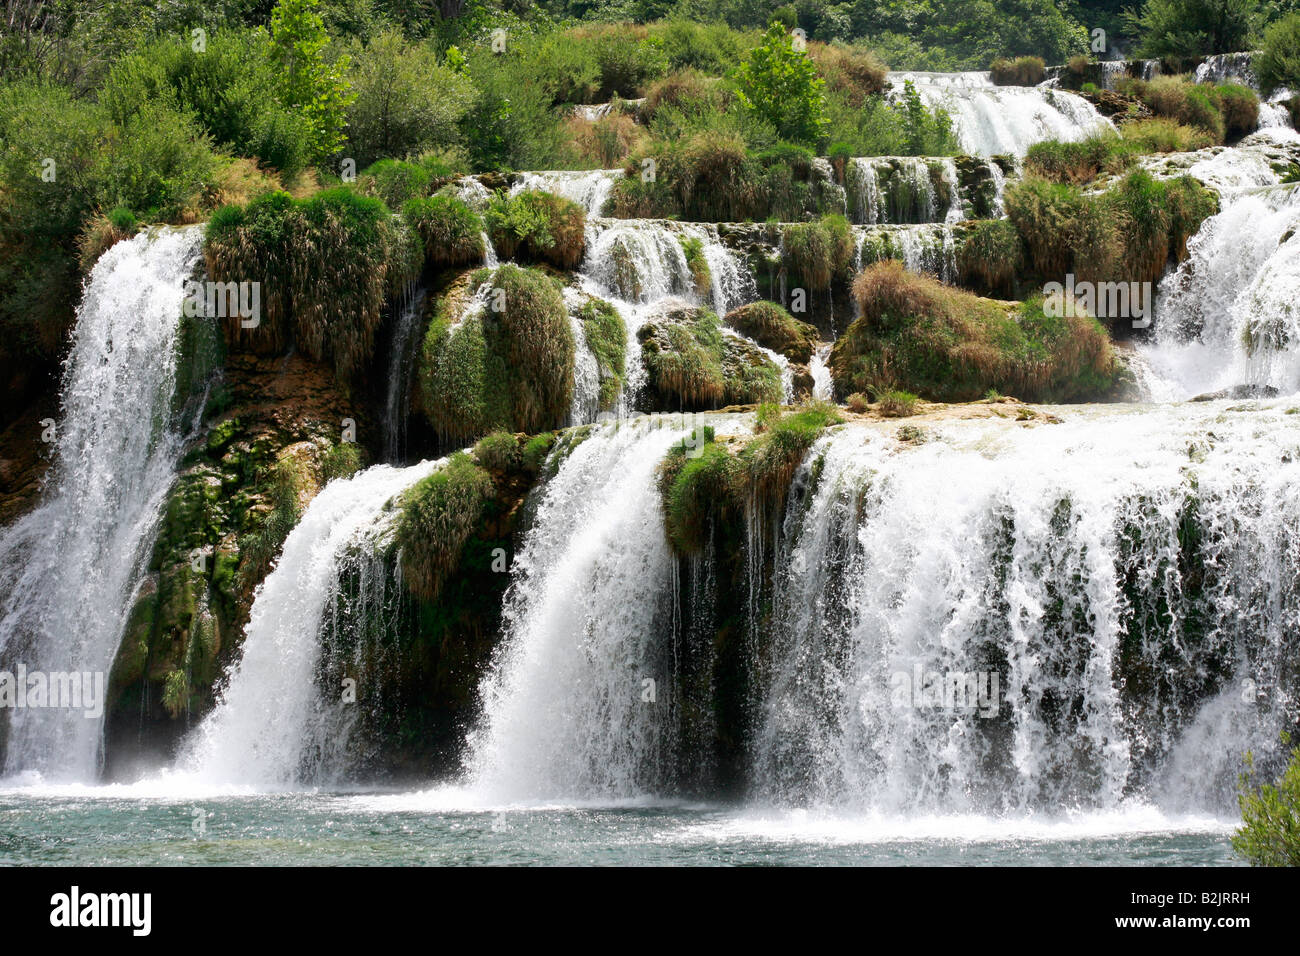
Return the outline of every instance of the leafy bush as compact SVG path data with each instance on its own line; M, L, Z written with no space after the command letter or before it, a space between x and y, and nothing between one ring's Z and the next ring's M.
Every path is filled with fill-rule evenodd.
M998 85L1034 86L1043 81L1045 74L1045 61L1039 56L1023 56L1012 60L1001 58L993 60L989 67L992 81Z
M1141 54L1146 57L1192 58L1200 55L1234 52L1248 49L1256 7L1254 0L1146 0L1139 13L1128 11L1124 17L1134 34L1141 37Z
M503 257L546 262L564 270L573 270L581 261L585 245L585 210L574 202L544 191L523 191L512 195L502 192L496 193L489 202L485 222L494 246Z
M328 37L322 19L316 11L318 0L278 0L270 18L268 57L275 67L275 76L281 103L300 112L308 119L309 129L307 152L312 161L320 162L336 154L345 142L346 114L356 95L349 87L346 78L349 61L345 55L331 61L327 56Z
M495 431L480 439L474 448L473 453L479 464L490 472L501 473L510 471L518 467L522 460L522 452L517 438L511 433L504 431Z
M1268 96L1280 88L1300 90L1300 12L1293 12L1270 25L1264 34L1261 52L1252 60L1252 67L1255 72L1262 91Z
M1300 747L1291 751L1290 760L1281 777L1273 784L1255 781L1253 756L1247 754L1247 769L1240 777L1238 800L1243 820L1242 827L1231 837L1234 850L1254 866L1300 866ZM1283 746L1290 745L1290 735L1282 734Z
M421 238L427 260L437 266L461 266L482 262L486 252L483 239L484 223L481 217L462 201L454 197L440 194L426 199L412 199L402 207L404 218Z
M736 72L737 95L742 104L774 127L783 139L798 143L816 144L824 137L826 129L824 89L825 81L818 76L817 68L805 52L795 49L790 37L782 27L773 22L760 45L751 50Z

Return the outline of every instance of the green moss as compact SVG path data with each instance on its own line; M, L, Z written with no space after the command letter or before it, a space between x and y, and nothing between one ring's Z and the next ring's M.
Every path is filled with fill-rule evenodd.
M684 254L688 268L691 273L696 293L702 297L706 297L710 294L712 278L710 268L704 252L703 242L699 237L689 236L678 236Z
M522 459L523 467L529 472L535 474L541 471L556 441L556 434L552 432L544 432L529 439L523 448Z
M345 442L330 447L322 457L322 474L325 481L329 481L337 478L349 478L362 468L362 454L360 449L355 443Z
M614 409L622 392L626 376L627 331L623 319L612 304L602 299L593 298L582 305L578 313L583 328L587 346L597 361L600 379L600 392L599 407L601 411L609 411Z
M491 476L465 453L456 453L441 470L420 481L403 495L395 535L396 542L401 552L403 579L409 591L423 600L432 601L436 599L445 581L457 568L464 547L478 525L495 488Z
M483 261L486 251L484 243L484 224L482 218L463 202L453 196L437 195L426 199L418 198L409 200L402 208L403 216L421 238L427 260L437 266L463 266Z
M522 459L522 454L519 442L515 435L505 431L496 431L482 438L473 448L473 455L481 466L491 472L501 473L513 470L519 466Z
M466 441L498 429L531 433L559 426L568 414L572 395L575 342L562 296L554 283L543 273L507 264L487 275L486 304L481 310L457 322L445 298L429 325L423 342L419 371L422 410L435 430L445 441Z
M807 365L821 336L816 327L796 319L782 307L774 303L761 300L733 310L723 318L726 324L764 347L783 355L792 362Z

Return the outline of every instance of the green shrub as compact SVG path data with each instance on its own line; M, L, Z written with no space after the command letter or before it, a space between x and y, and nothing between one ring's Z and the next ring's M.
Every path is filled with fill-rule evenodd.
M808 53L825 82L828 94L835 95L851 107L861 108L873 97L879 95L884 90L888 69L870 52L834 44L811 43L808 47Z
M121 127L112 127L99 153L100 204L108 207L121 205L137 211L147 220L173 220L188 206L196 203L212 180L218 166L209 141L186 116L160 104L145 104Z
M483 239L485 226L483 219L461 200L447 195L436 195L426 199L411 199L402 208L403 216L421 239L427 260L437 266L462 266L483 262L486 250Z
M885 417L909 417L915 413L919 398L915 394L902 390L885 390L878 397L881 414Z
M401 219L394 219L380 200L363 196L348 188L335 188L299 201L282 192L267 194L244 207L228 206L216 211L208 222L204 252L209 276L217 282L260 281L260 324L246 329L236 315L224 324L228 343L275 355L293 342L313 359L332 362L337 374L347 379L363 368L371 356L385 301L417 273L420 259L417 238ZM338 268L321 269L321 262L338 263Z
M499 191L489 201L485 222L495 248L503 258L517 258L527 261L543 261L565 270L572 270L581 262L585 244L585 210L577 204L554 194L541 191L524 191L512 195Z
M465 545L478 527L488 503L494 494L494 484L491 476L465 453L456 453L442 468L417 483L402 496L394 540L400 549L403 578L408 590L423 601L436 600L445 582L458 568Z
M762 346L783 355L792 362L807 365L821 337L815 326L797 320L779 305L763 300L731 310L724 318L724 323Z
M356 40L347 47L351 63L347 77L356 96L347 108L347 150L360 167L386 157L406 158L426 151L458 146L465 140L462 125L473 103L475 90L470 78L440 62L431 44L407 42L399 32L385 29L364 45ZM383 197L395 209L407 196L400 200Z
M427 197L435 186L433 178L429 169L421 164L385 158L372 164L358 176L356 189L363 194L377 197L392 209L400 209L408 200Z
M518 468L522 460L522 452L517 438L508 431L495 431L480 439L473 449L473 454L479 464L490 472L497 473L505 473Z
M1026 171L1056 183L1087 183L1102 173L1115 174L1123 171L1133 160L1132 145L1109 130L1075 142L1045 141L1032 145L1025 155L1024 166Z
M300 112L308 120L307 154L312 162L321 162L336 154L346 141L347 111L357 96L346 79L349 61L347 56L331 57L327 55L328 36L321 18L316 11L318 0L278 0L270 15L267 55L274 68L272 74L280 101L285 106Z
M667 316L663 320L644 324L638 332L650 387L660 395L661 407L670 410L693 410L719 407L722 403L726 386L722 365L724 344L717 317L707 310L696 310L689 315Z
M1274 784L1256 782L1253 757L1247 753L1247 769L1240 777L1238 799L1243 821L1241 828L1232 836L1232 844L1235 851L1253 866L1300 866L1300 748L1291 749L1289 762L1282 775ZM1282 734L1283 746L1289 745L1291 741L1289 734Z
M1013 292L1016 278L1024 264L1024 244L1016 227L1010 219L997 220L980 220L970 224L958 254L958 267L963 283L976 284L991 291Z
M1192 151L1215 145L1213 134L1201 128L1184 125L1169 117L1155 117L1147 119L1129 121L1121 124L1121 134L1137 153L1162 153Z
M704 250L702 239L692 236L679 236L679 241L685 257L687 266L692 276L693 284L697 295L704 297L710 295L712 278L710 268Z
M349 478L362 468L362 455L358 446L350 441L331 446L322 457L322 471L323 479L327 482L336 478Z
M827 123L825 116L824 80L820 78L816 67L805 52L795 49L787 32L775 23L770 26L761 43L749 52L736 71L737 96L743 105L774 128L783 139L796 143L817 144L825 134Z
M1090 316L1052 318L1040 302L1021 305L1001 304L946 286L928 277L907 273L899 262L887 261L868 266L857 278L853 291L862 312L832 349L830 364L837 394L844 396L857 392L880 394L904 389L937 401L973 401L992 388L1030 400L1063 401L1095 399L1108 393L1119 371L1105 330Z
M1234 83L1221 83L1210 88L1210 93L1216 102L1223 117L1226 139L1231 140L1237 139L1255 131L1259 121L1259 99L1253 90L1246 86Z
M540 472L557 440L554 432L544 432L529 439L524 448L522 455L522 465L529 472L535 474Z
M846 280L850 277L856 253L856 247L848 221L839 215L828 215L815 222L788 225L784 231L785 264L791 275L793 284L815 292L829 288L832 281Z
M1300 90L1300 12L1292 12L1270 25L1264 33L1261 52L1252 60L1252 66L1264 95L1270 95L1280 88Z
M572 396L575 344L564 302L555 284L541 272L507 264L486 275L487 306L477 313L454 316L446 298L430 322L423 343L419 371L421 406L431 425L444 441L466 441L500 429L512 432L536 432L560 426L568 414ZM497 303L504 307L498 312L492 309Z

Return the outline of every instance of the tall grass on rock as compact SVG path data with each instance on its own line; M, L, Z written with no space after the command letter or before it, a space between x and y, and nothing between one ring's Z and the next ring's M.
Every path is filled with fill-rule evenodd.
M547 263L561 269L572 270L581 262L585 246L585 210L576 203L552 193L530 190L510 195L499 191L490 201L484 219L494 245L502 257Z
M458 567L464 547L478 526L494 491L492 476L463 451L452 456L445 466L420 481L402 496L395 538L400 551L403 578L408 590L423 600L432 601L437 598L444 583Z
M410 199L403 207L403 216L420 237L427 260L437 266L464 266L482 262L486 252L483 238L485 225L482 218L460 199L446 195L436 195L429 198Z
M351 377L370 360L385 301L417 274L420 260L417 238L400 218L394 218L380 200L361 196L348 188L335 188L299 201L282 192L267 194L244 207L226 206L214 213L207 227L204 253L209 275L215 282L260 282L261 317L258 326L246 329L237 316L228 318L224 326L228 343L264 354L276 354L294 343L313 359L331 362L340 377Z
M841 398L855 393L879 394L902 389L934 401L973 401L993 390L1033 401L1076 401L1103 398L1114 387L1119 370L1105 330L1092 316L1052 317L1039 300L1021 304L994 301L944 285L931 278L906 272L900 263L888 260L866 268L855 281L854 294L862 312L832 349L830 363L836 392Z
M778 304L762 300L733 310L724 316L724 323L764 347L783 355L792 362L807 365L821 336L815 326L798 320Z
M431 319L423 342L419 370L422 409L435 431L445 442L461 442L499 430L534 433L562 426L570 408L576 347L565 304L554 280L539 271L508 264L492 271L480 270L471 282L487 294L461 314L444 299Z

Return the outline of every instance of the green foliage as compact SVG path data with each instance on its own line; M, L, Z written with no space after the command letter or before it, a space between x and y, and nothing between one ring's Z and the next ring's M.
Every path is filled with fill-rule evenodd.
M724 318L724 323L764 347L783 355L792 362L807 365L821 336L816 327L795 319L782 306L763 300L731 310Z
M324 480L328 481L338 478L349 478L361 469L363 463L361 449L354 442L344 442L330 447L322 458L322 475Z
M275 463L262 490L271 506L254 530L239 540L241 556L239 568L240 588L247 588L264 579L280 549L301 515L300 499L307 477L300 461L291 457L283 457Z
M422 240L427 261L440 266L458 266L475 264L482 261L486 252L483 240L484 226L483 219L461 200L452 196L439 194L426 199L411 199L402 208L403 215Z
M428 325L418 368L422 408L432 427L444 441L461 442L501 429L513 432L536 432L561 426L570 409L576 346L564 302L555 284L542 272L505 264L486 277L487 306L469 315L456 315L457 307L445 299Z
M992 81L998 85L1036 86L1045 78L1045 61L1039 56L1023 56L1015 59L998 58L992 61L989 68Z
M499 191L491 197L485 216L485 223L494 245L503 258L519 258L526 261L543 261L562 269L572 270L580 263L585 246L585 210L576 203L551 193L530 190L512 194Z
M1014 291L1015 279L1023 267L1025 254L1024 244L1016 227L1009 219L975 221L969 225L958 254L958 267L963 282L980 286L989 291L1010 294Z
M373 352L374 336L383 317L383 303L419 270L418 239L402 219L392 217L380 200L362 196L348 188L335 188L297 202L284 192L267 194L244 207L228 206L215 212L208 223L204 253L209 274L215 281L257 281L261 283L260 324L246 329L236 316L225 322L228 343L275 355L293 342L313 359L332 362L338 375L347 379L364 367ZM321 262L335 263L335 268L321 269Z
M784 140L815 145L822 141L826 131L824 81L806 52L794 48L790 35L778 24L773 22L760 45L751 50L736 72L737 95L741 103L775 128Z
M1134 159L1133 144L1126 138L1121 138L1112 132L1105 131L1090 136L1080 141L1066 142L1051 140L1040 142L1030 147L1024 159L1024 167L1027 172L1057 183L1086 183L1103 173L1118 174L1128 167Z
M1095 319L1087 315L1056 317L1049 315L1040 299L1026 304L1000 304L905 271L900 263L888 261L869 266L856 280L853 291L862 312L832 349L830 364L838 396L861 392L879 395L904 389L937 401L973 401L992 388L1030 400L1057 401L1095 400L1109 394L1119 372L1106 332Z
M779 370L764 353L740 339L723 334L720 319L708 309L689 309L667 314L642 326L638 332L650 390L654 397L656 410L705 410L729 404L750 404L780 400L782 396Z
M1264 34L1261 52L1252 61L1252 67L1255 72L1262 91L1268 96L1281 87L1300 91L1300 12L1293 12L1270 25Z
M600 378L600 392L599 407L601 411L613 411L622 392L626 376L627 329L624 321L612 304L602 299L592 299L579 308L578 317L582 323L587 346L597 361Z
M308 154L312 161L320 162L336 154L345 144L346 113L356 96L348 85L346 77L349 62L346 55L330 62L326 47L328 39L322 19L316 11L318 0L278 0L270 18L268 59L274 66L279 95L282 103L301 112L309 122Z
M1281 777L1274 783L1257 783L1253 755L1247 753L1247 770L1239 777L1238 800L1243 820L1242 827L1232 836L1232 844L1235 851L1253 866L1300 866L1300 747L1291 751L1290 760ZM1282 737L1283 747L1291 744L1290 735L1283 733Z
M785 265L790 272L792 285L816 292L824 291L835 281L847 281L851 274L855 259L856 248L849 223L841 216L832 213L817 221L786 226L784 231Z
M400 553L404 582L411 593L425 601L436 600L445 582L457 569L466 543L477 527L494 492L493 478L464 453L455 453L444 467L423 479L406 492L401 500L395 536Z
M407 158L426 151L458 147L464 144L463 123L474 101L475 91L470 78L440 61L428 43L409 43L394 30L384 30L366 44L355 42L349 46L350 69L347 77L356 96L346 108L348 153L361 166L386 157ZM392 206L401 204L385 197Z
M1259 0L1147 0L1139 12L1126 12L1126 19L1133 30L1142 37L1141 54L1148 57L1191 58L1200 55L1235 52L1247 49L1259 10Z
M508 431L495 431L482 438L474 447L473 454L481 466L491 472L502 473L510 471L518 467L522 459L522 452L517 438Z

